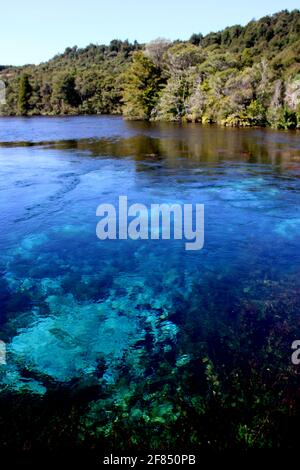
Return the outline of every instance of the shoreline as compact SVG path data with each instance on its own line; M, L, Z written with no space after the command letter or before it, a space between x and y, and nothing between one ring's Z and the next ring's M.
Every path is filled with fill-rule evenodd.
M263 126L253 125L235 125L223 124L219 122L206 122L187 120L184 119L180 121L158 120L126 119L123 114L59 114L55 115L51 114L18 115L8 115L0 114L0 123L2 119L16 119L29 120L38 118L47 119L55 119L78 118L110 118L115 119L119 118L128 123L140 123L154 125L164 124L182 126L189 126L196 125L202 127L213 127L225 129L240 129L238 130L248 129L269 130L277 132L281 131L286 132L295 132L300 131L300 127L288 129L282 128L278 128L268 125Z

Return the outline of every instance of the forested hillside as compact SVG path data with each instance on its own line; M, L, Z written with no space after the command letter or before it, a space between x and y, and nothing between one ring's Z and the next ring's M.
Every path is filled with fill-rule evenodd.
M0 108L2 115L16 115L111 114L122 114L129 119L147 119L156 120L214 122L226 125L268 125L278 128L300 128L300 11L286 11L251 22L244 27L237 25L207 35L193 34L189 41L171 41L158 39L146 45L115 40L108 46L90 45L82 50L76 47L66 49L64 53L47 62L36 66L30 65L22 67L0 67L0 77L7 85L7 104Z

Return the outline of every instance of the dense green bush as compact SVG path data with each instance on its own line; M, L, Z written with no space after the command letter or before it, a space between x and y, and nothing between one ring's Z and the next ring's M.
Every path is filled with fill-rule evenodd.
M291 12L285 11L251 22L244 27L237 25L204 36L200 33L192 35L189 41L177 41L173 43L165 39L158 39L145 46L127 41L113 40L109 46L90 45L83 49L75 47L66 49L64 53L47 62L36 66L30 65L22 67L0 67L0 78L7 84L7 105L0 107L0 113L4 115L123 114L128 119L147 119L156 120L214 122L234 126L254 126L269 125L277 128L290 129L300 128L300 12L295 10Z

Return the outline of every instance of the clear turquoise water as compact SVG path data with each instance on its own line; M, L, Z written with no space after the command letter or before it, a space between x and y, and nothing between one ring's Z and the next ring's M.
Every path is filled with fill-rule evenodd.
M253 129L245 130L163 124L124 123L120 118L100 117L63 118L0 119L0 301L1 305L0 338L7 343L7 364L0 366L1 409L9 409L19 424L18 437L11 438L5 416L1 422L7 445L22 446L26 435L32 447L50 440L55 448L57 429L68 429L62 436L75 445L89 445L94 442L120 447L189 445L218 447L284 444L286 416L298 416L297 369L290 364L290 347L299 332L300 252L300 134ZM127 195L130 203L205 203L205 247L200 252L186 252L182 241L99 241L96 236L96 207L103 202L117 204L119 195ZM67 416L60 413L53 426L53 404L63 399ZM25 400L30 423L20 416L19 401ZM70 424L70 402L75 412ZM45 420L37 418L43 412Z

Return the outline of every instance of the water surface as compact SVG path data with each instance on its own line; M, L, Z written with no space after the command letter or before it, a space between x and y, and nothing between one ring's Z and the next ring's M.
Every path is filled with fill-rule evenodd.
M299 414L298 369L291 364L291 342L299 337L300 249L300 142L298 133L255 129L228 129L193 125L127 123L116 117L74 117L70 118L0 118L0 301L1 305L0 338L7 343L7 364L0 366L0 424L3 447L27 448L71 446L88 448L105 446L118 449L184 447L207 448L296 446L294 432ZM130 203L205 203L205 245L202 251L186 252L183 241L99 241L96 236L96 207L102 203L117 204L119 195L127 195Z

